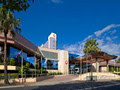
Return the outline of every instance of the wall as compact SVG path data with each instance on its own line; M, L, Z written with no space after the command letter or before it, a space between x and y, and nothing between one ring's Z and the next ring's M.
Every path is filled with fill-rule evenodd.
M59 71L60 71L64 74L69 74L69 56L68 51L62 50L59 52L59 60L60 58L59 63ZM67 65L66 63L67 61Z
M7 70L16 70L16 66L12 66L8 65L7 68ZM0 70L4 70L4 65L0 65Z
M62 50L58 50L46 48L40 47L39 48L40 51L46 51L56 53L58 54L58 59L48 58L46 59L50 60L54 60L58 61L58 72L60 72L64 74L68 74L69 72L69 56L68 51ZM67 61L67 64L64 63ZM40 53L44 54L42 52ZM43 55L43 56L44 56L45 55ZM50 71L50 70L49 69L49 71ZM53 71L54 71L54 70L53 69ZM56 73L56 70L55 71Z
M96 80L116 80L120 79L120 76L109 72L93 72L93 76L96 77ZM87 80L87 77L91 76L91 73L86 73L78 76L80 77L74 80L80 80L84 81Z
M99 62L95 62L97 63L92 63L92 65L93 65L95 70L93 71L99 72ZM96 64L97 64L97 65L96 66Z
M106 66L102 66L101 68L100 66L100 71L103 72L107 72L107 67Z

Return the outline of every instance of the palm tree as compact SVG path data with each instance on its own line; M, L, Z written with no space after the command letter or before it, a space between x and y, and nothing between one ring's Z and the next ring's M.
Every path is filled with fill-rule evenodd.
M85 43L85 45L83 51L85 54L89 54L94 53L100 51L100 49L98 47L99 44L97 43L96 39L91 39L89 40Z
M15 19L14 14L6 9L2 7L0 7L0 32L4 33L4 75L5 79L4 77L4 83L6 84L10 83L8 81L7 66L7 34L9 33L14 36L15 35L14 30L18 30L17 31L21 29L19 29L20 23L20 19Z
M86 56L87 54L87 56L92 54L93 53L99 52L100 50L98 46L99 45L96 40L97 39L92 39L88 40L85 44L83 51L85 54ZM92 75L92 70L93 72L92 65L92 59L91 61L91 80L93 80ZM96 65L97 63L97 58L96 60ZM96 68L97 70L97 67Z

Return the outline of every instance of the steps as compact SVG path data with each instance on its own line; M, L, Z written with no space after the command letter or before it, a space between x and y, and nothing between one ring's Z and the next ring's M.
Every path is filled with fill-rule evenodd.
M120 79L120 75L118 75L108 72L93 72L93 80L119 80ZM82 80L83 81L90 80L91 75L90 71L89 73L86 73L78 76L80 77L75 79L76 80Z

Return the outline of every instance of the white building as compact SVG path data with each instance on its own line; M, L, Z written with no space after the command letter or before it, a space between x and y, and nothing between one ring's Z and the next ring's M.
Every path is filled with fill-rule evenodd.
M53 49L56 49L57 47L57 35L55 33L51 33L48 37L48 41L44 44L41 45L41 47Z
M48 72L60 72L64 74L68 74L69 72L69 55L68 51L62 50L57 50L57 35L55 33L51 33L48 37L48 41L44 44L43 44L39 47L38 47L41 53L45 60L43 60L45 61L41 63L46 63L47 61L47 64L45 64L43 65L45 69L46 68ZM57 63L56 67L54 67L54 63L55 65Z
M51 68L48 67L49 65L47 67L47 71L50 72L60 72L64 74L69 74L69 55L68 51L62 50L58 50L41 47L38 47L41 53L45 60L50 61L56 61L58 65L56 66L59 66L55 69L53 69L50 67Z

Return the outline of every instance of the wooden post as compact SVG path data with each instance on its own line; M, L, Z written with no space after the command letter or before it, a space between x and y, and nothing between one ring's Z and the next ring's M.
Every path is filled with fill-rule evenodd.
M36 76L36 55L34 53L34 60L35 72L35 78Z
M41 76L42 74L42 56L41 58Z
M108 60L106 60L107 68L107 72L109 72L109 69Z

